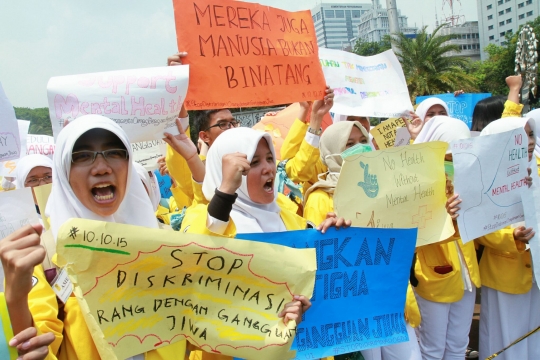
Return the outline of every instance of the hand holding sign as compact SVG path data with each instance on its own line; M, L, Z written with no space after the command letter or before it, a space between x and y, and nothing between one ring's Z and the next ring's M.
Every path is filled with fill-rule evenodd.
M378 195L379 189L378 181L377 180L377 176L369 174L369 164L364 164L361 160L360 165L364 170L364 181L358 182L358 186L362 188L367 196L370 198L374 198Z

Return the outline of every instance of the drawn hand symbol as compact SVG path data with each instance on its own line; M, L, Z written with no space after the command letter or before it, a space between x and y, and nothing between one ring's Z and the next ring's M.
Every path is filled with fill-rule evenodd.
M362 188L367 196L371 198L375 198L378 194L379 190L378 180L376 175L369 174L369 164L365 164L362 162L360 162L360 166L364 169L364 181L358 183L358 186Z

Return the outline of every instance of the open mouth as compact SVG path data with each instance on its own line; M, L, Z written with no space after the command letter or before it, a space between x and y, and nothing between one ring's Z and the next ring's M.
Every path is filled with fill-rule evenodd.
M264 185L263 188L267 193L272 193L274 192L274 188L273 183L274 179L272 178L268 180L267 180Z
M115 186L111 184L107 183L102 183L104 184L98 184L94 186L91 190L93 196L96 201L100 203L105 203L109 202L113 200L115 195Z

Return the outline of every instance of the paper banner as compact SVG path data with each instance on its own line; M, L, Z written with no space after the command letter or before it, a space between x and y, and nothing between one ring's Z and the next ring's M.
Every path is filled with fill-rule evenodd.
M479 101L492 96L491 93L470 93L458 95L457 97L452 94L442 94L423 96L418 96L415 103L419 104L428 97L435 97L445 101L449 109L449 116L461 120L471 128L472 124L472 117L474 108Z
M274 147L276 152L276 156L278 160L286 160L281 158L281 152L280 152L283 142L287 136L295 120L301 116L302 109L299 103L294 103L272 116L264 116L259 122L253 126L253 129L266 132L270 134L272 138ZM324 129L333 123L330 114L326 114L323 119L322 128Z
M162 156L166 155L167 149L167 145L162 139L144 142L134 143L131 144L134 159L133 160L145 167L146 170L151 171L158 169L158 165L157 160Z
M15 347L11 347L8 345L9 341L13 338L14 334L13 333L5 299L4 293L0 293L0 359L15 360L19 358Z
M169 175L162 176L159 172L158 170L154 170L154 175L156 176L160 188L161 198L165 199L169 199L173 195L171 189L172 184L171 179Z
M527 135L522 127L509 132L455 141L451 143L454 166L454 192L459 194L462 201L457 221L462 241L465 243L476 238L503 228L511 224L524 221L524 214L520 193L523 187L527 186L525 180L527 173L528 160Z
M51 78L48 83L47 88L50 116L55 140L62 128L65 120L70 121L87 114L97 114L110 118L123 128L131 142L138 142L163 139L163 132L168 132L174 135L178 134L175 121L183 104L187 90L189 70L188 66L171 66L106 72L56 77Z
M24 188L5 192L0 192L0 239L3 239L15 231L29 224L39 224L39 218L34 203L31 190L30 188Z
M277 316L285 304L293 300L293 294L304 294L310 298L314 287L316 264L315 250L309 249L293 249L281 246L241 241L228 238L188 234L169 231L79 219L71 219L63 225L58 236L57 249L59 265L67 268L88 326L102 359L122 359L185 339L209 352L250 359L287 359L294 355L289 349L295 334L295 325L292 321L286 327L282 319Z
M30 155L39 154L46 156L52 159L54 154L55 148L55 142L53 137L45 135L28 134L27 137L26 155Z
M380 150L388 148L394 147L395 143L397 130L401 128L405 127L405 123L402 118L391 118L384 121L370 130L370 132L377 144Z
M185 105L189 110L201 109L234 108L276 105L300 101L313 100L324 97L325 81L319 64L317 40L310 11L290 12L253 3L225 0L173 0L178 44L178 50L188 52L185 62L190 64L190 86Z
M354 226L386 228L418 228L417 247L447 239L454 234L453 224L445 208L446 198L445 191L446 181L443 162L447 144L442 141L425 143L359 154L345 158L334 196L334 208L339 216L351 220Z
M240 234L236 238L250 239L298 248L315 248L317 252L317 271L315 289L310 310L305 314L303 322L298 327L293 349L297 349L297 359L317 359L407 341L408 337L403 314L411 264L414 251L417 233L417 229L387 229L353 228L335 230L331 228L324 234L314 230L292 231L282 233Z
M27 136L30 124L30 121L21 120L17 120L18 128L18 132L20 137L19 140L21 146L20 151L21 156L19 157L24 157L26 155L27 147ZM12 160L0 164L0 175L8 177L16 177L16 169L18 162L20 158Z
M539 229L540 221L540 178L538 175L537 169L533 169L531 176L532 176L533 180L531 187L522 187L521 194L522 205L524 209L525 225L528 228L533 228L535 235L529 242L530 251L533 263L534 278L537 286L540 288L540 227Z
M16 159L20 158L21 148L20 139L15 112L13 107L6 95L0 82L0 162Z
M320 61L327 84L334 89L335 96L332 111L339 114L388 118L393 117L399 117L403 114L413 110L405 78L400 64L394 53L390 50L374 56L364 57L344 51L321 48L319 52Z

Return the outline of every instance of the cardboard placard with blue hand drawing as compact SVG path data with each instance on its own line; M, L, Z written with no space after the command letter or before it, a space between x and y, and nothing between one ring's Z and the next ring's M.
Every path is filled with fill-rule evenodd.
M339 180L334 195L334 209L339 216L352 220L353 226L387 228L418 228L417 247L447 239L455 233L452 222L445 208L446 198L445 191L446 179L444 171L444 156L448 145L443 142L430 142L421 144L390 148L383 150L350 156L344 160Z
M459 194L462 201L457 221L461 237L464 243L515 223L524 221L524 213L520 195L521 190L527 186L525 180L527 173L528 162L527 135L522 127L509 132L455 141L451 143L454 165L454 192Z

